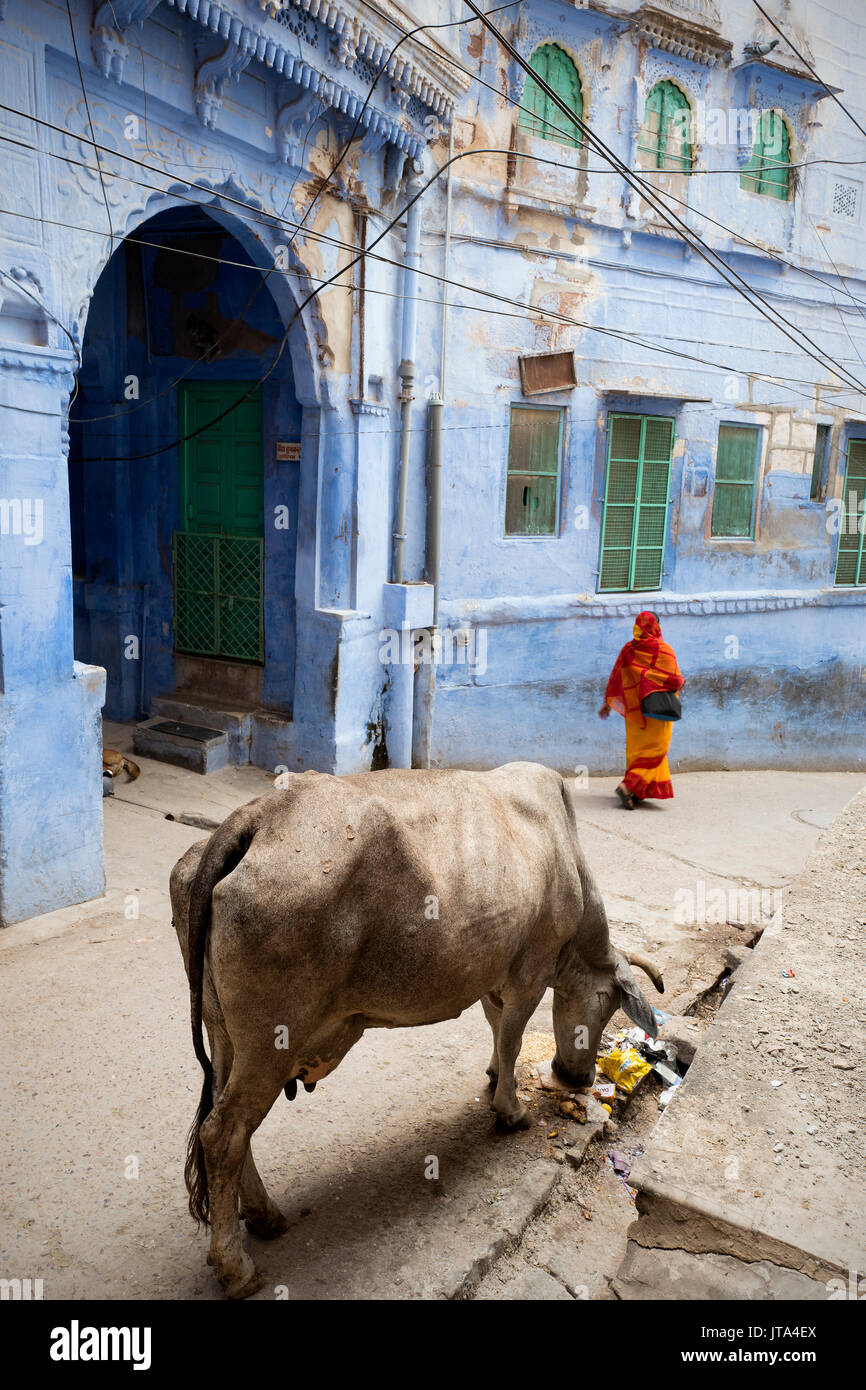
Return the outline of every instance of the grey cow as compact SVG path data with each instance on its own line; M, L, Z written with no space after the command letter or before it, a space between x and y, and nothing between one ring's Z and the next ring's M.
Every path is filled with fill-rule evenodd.
M310 1089L336 1067L367 1027L413 1027L456 1017L480 999L493 1033L492 1107L504 1127L524 1127L529 1120L516 1092L515 1067L525 1026L548 987L552 987L556 1074L576 1087L592 1084L600 1032L618 1006L651 1035L656 1033L653 1015L624 958L611 947L604 906L579 846L570 784L550 768L517 762L488 772L390 770L346 776L292 775L288 789L268 793L231 814L209 840L197 843L177 862L170 879L173 915L190 983L193 1042L205 1075L200 1106L190 1132L186 1176L191 1214L212 1227L210 1261L228 1297L245 1298L262 1284L242 1243L238 1213L257 1236L276 1236L288 1229L286 1219L265 1190L249 1148L252 1135L284 1089L291 1098L299 1080ZM648 960L629 956L662 989L660 977ZM202 1020L210 1041L210 1059L203 1045Z

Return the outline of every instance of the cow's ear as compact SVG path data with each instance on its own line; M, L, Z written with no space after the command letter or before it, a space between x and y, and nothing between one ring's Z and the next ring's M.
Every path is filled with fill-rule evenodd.
M628 964L618 955L615 970L615 979L620 989L620 1007L633 1022L654 1039L658 1037L658 1027L652 1007L638 986Z

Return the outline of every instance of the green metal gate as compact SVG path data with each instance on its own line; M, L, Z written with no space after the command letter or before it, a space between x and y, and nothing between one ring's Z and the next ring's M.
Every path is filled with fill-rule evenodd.
M174 644L177 652L256 662L263 661L263 442L261 389L250 390L250 383L186 382L180 389L180 433L187 437L180 450L182 515L185 523L173 536Z
M228 657L238 660L261 661L263 657L263 538L215 536L175 531L173 548L175 650L182 653Z

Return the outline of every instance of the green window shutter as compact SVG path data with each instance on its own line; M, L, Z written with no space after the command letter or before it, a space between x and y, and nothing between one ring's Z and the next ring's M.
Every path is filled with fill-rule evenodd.
M677 85L670 81L663 81L656 84L647 97L644 118L638 138L638 150L646 156L643 166L666 170L690 170L692 165L692 150L689 138L691 111L687 98Z
M850 440L848 447L835 576L835 584L841 586L853 586L866 585L866 555L861 527L866 525L864 507L866 496L866 440Z
M579 128L575 122L565 115L547 95L530 73L525 80L517 124L533 135L575 147L581 144ZM530 66L540 79L553 89L561 99L581 120L583 113L582 87L577 69L567 53L556 44L545 44L535 50L530 59Z
M673 419L629 414L616 414L609 417L607 466L599 586L602 591L659 589L661 582L666 535L670 472L674 439Z
M506 499L505 536L552 536L557 534L560 461L563 411L558 409L512 406L510 415Z
M723 425L719 429L711 526L712 537L752 537L754 505L757 475L759 427Z
M775 110L763 112L760 117L758 130L750 159L741 172L740 185L742 189L781 200L788 200L791 195L790 138L787 123L781 113Z

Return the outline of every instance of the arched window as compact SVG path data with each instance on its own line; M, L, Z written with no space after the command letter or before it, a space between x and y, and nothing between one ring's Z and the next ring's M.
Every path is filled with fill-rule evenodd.
M518 125L532 134L567 145L578 147L581 143L579 129L576 123L565 115L550 99L531 73L526 79L520 106ZM536 49L530 59L530 66L535 74L550 86L570 109L582 120L583 102L580 78L575 64L566 52L556 44L545 44Z
M786 120L779 111L771 110L761 114L750 160L743 167L740 177L740 187L747 191L784 200L790 199L792 192L792 177L790 165L790 135Z
M638 139L638 162L642 168L688 171L692 166L692 148L690 139L691 111L687 97L673 81L664 80L654 85L647 98L643 120Z

